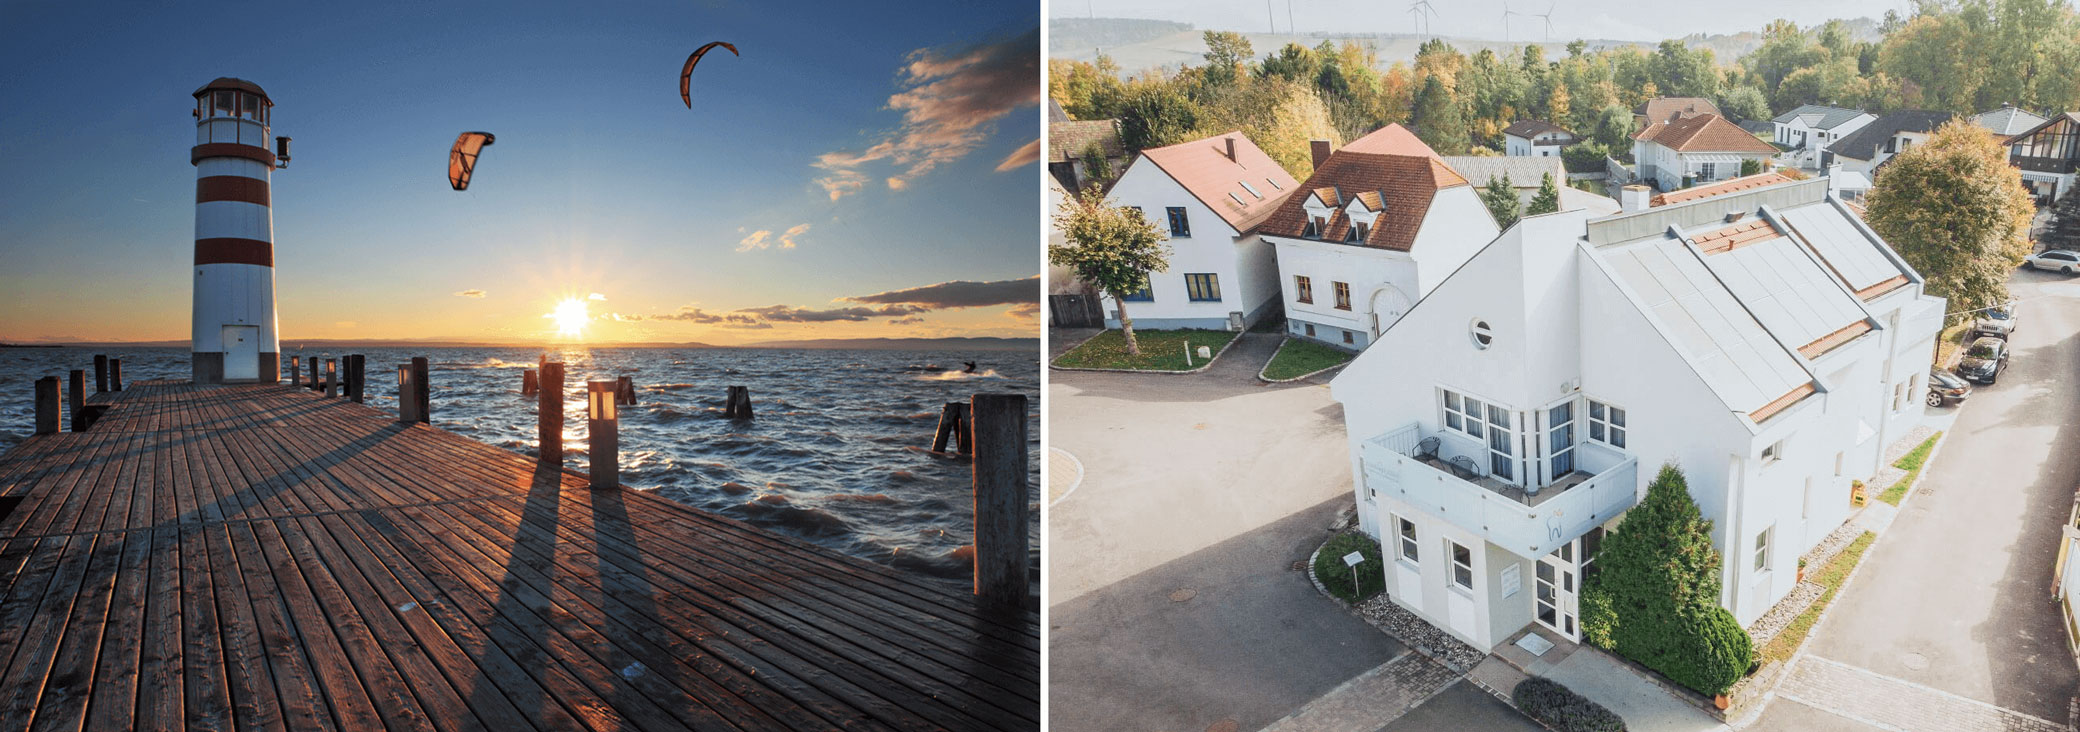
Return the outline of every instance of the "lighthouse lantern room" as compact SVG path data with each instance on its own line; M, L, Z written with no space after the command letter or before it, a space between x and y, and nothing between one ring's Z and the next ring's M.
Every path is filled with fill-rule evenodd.
M274 295L272 226L269 189L272 170L287 163L287 138L277 138L278 155L267 148L272 103L258 84L227 77L215 79L194 92L197 139L190 158L197 171L192 327L192 378L197 384L277 382L279 373L279 350Z

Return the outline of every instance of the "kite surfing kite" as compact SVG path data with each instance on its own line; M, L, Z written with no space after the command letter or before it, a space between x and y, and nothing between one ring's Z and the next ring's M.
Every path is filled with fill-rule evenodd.
M468 189L481 149L494 143L495 138L491 133L474 131L460 133L451 150L449 166L449 179L454 190L461 191Z
M681 74L680 87L682 98L688 109L691 109L690 86L690 77L700 59L711 49L717 46L721 46L729 51L735 56L740 56L735 46L729 42L716 41L704 45L692 53L685 63Z

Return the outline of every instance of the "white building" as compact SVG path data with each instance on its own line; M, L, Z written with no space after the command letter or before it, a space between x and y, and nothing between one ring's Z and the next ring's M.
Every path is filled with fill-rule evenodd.
M2009 138L2010 162L2018 168L2023 182L2041 206L2047 206L2066 195L2076 187L2076 175L2080 175L2080 113L2069 112L2052 117L2032 128Z
M1867 178L1874 176L1878 167L1894 156L1926 141L1935 130L1952 119L1953 115L1947 112L1918 110L1900 110L1882 115L1854 132L1829 143L1822 167L1839 163L1841 172L1861 174Z
M1656 184L1662 191L1671 191L1691 185L1729 179L1740 175L1743 162L1753 160L1766 166L1777 153L1776 148L1717 115L1703 114L1676 117L1673 121L1652 124L1634 135L1633 152L1639 178Z
M1295 195L1282 203L1261 226L1262 237L1274 247L1289 333L1345 348L1362 349L1498 232L1496 224L1471 185L1404 127L1391 124L1327 155Z
M1852 481L1875 475L1883 448L1915 425L1945 302L1922 294L1922 280L1817 179L1733 193L1598 219L1574 211L1526 218L1486 246L1408 312L1331 383L1343 407L1363 531L1381 539L1391 600L1484 651L1534 622L1578 641L1578 581L1601 538L1638 501L1661 464L1678 464L1723 556L1723 605L1747 625L1793 588L1797 557L1847 519Z
M1137 208L1168 233L1173 250L1167 271L1151 274L1148 288L1125 297L1129 314L1137 328L1164 329L1198 328L1239 330L1258 319L1275 301L1279 287L1273 248L1257 235L1257 227L1299 183L1239 131L1171 146L1144 150L1111 187L1114 203ZM1117 304L1106 304L1106 326L1119 327Z
M1875 115L1860 110L1805 104L1772 119L1775 141L1791 149L1786 155L1789 162L1799 167L1817 169L1824 164L1823 157L1830 144L1861 129L1876 119Z
M1521 120L1512 123L1503 132L1505 140L1505 155L1512 157L1551 157L1558 158L1565 147L1578 141L1577 137L1571 132L1548 122L1537 120Z
M1619 211L1619 201L1567 185L1567 175L1560 157L1441 156L1442 161L1477 188L1482 188L1495 179L1506 177L1518 195L1520 214L1535 197L1546 175L1552 176L1559 193L1561 210L1587 209L1595 216Z

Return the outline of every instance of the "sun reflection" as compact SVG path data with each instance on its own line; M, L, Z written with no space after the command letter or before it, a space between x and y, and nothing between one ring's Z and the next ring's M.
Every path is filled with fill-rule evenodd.
M578 298L568 298L558 304L550 316L555 321L560 335L569 336L581 336L590 318L586 301Z

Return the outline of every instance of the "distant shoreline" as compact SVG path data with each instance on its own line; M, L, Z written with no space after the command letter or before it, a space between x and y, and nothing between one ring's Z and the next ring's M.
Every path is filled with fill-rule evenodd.
M972 350L1005 351L1038 350L1039 338L955 337L951 338L900 338L816 339L789 341L770 341L739 345L718 345L695 342L673 343L621 342L582 344L506 343L455 341L329 340L284 341L285 350L310 349L361 348L559 348L574 346L599 348L654 349L801 349L824 350ZM184 348L190 346L188 341L90 342L52 343L0 343L0 348Z

